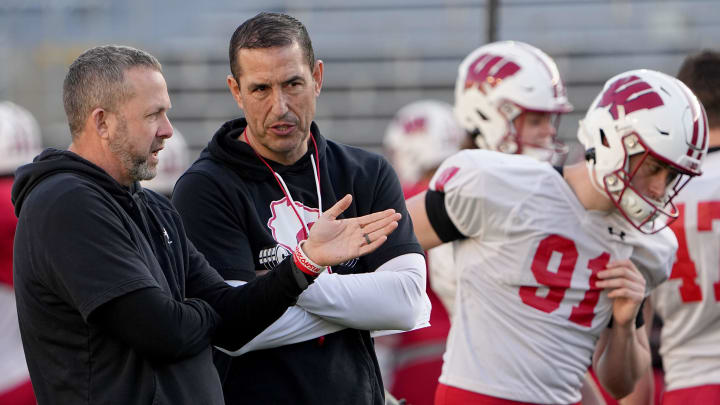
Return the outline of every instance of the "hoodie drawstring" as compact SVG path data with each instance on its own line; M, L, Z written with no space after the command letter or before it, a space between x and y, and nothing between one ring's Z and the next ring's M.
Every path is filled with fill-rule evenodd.
M243 132L243 135L246 142L253 150L256 155L265 165L269 170L282 190L296 216L302 225L305 232L305 239L309 234L309 228L303 216L301 216L297 210L294 199L291 196L289 189L280 174L276 173L266 161L254 148L247 135L247 126ZM320 183L319 160L319 154L317 144L312 134L310 134L315 150L315 155L317 158L317 164L315 158L311 155L310 157L312 165L317 194L319 215L323 215Z

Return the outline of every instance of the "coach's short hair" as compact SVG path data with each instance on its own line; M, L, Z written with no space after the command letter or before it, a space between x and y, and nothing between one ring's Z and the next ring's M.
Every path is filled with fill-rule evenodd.
M296 42L303 50L307 62L312 72L315 62L315 56L309 35L304 25L293 17L285 14L277 13L262 12L244 22L236 29L231 38L229 48L229 57L231 73L237 81L241 72L237 56L239 49L258 49L292 45Z
M73 140L82 130L86 119L93 109L100 108L112 111L132 95L130 87L125 83L124 71L134 67L142 67L158 71L162 71L161 65L155 57L144 51L126 46L106 45L92 48L81 54L70 66L63 85L63 99L65 111Z
M708 50L705 50L697 54L689 56L685 59L678 73L677 78L683 82L693 91L705 108L710 128L715 128L720 127L720 52Z

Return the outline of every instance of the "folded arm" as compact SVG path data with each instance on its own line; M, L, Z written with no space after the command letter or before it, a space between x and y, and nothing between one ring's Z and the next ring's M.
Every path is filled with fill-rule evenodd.
M425 311L429 301L425 292L426 278L426 269L424 256L416 253L409 253L394 258L381 265L375 272L369 273L341 275L337 274L322 274L308 290L301 294L297 304L309 312L346 327L365 330L408 330L414 327L419 316Z
M238 356L248 352L273 348L306 341L336 332L346 328L346 327L332 322L310 313L303 309L297 306L289 307L281 317L257 336L239 349L234 351L217 348L230 356Z
M117 338L146 357L164 361L174 361L194 355L207 348L220 319L217 313L204 301L197 299L191 299L181 302L174 300L158 288L144 288L121 296L97 308L89 317L89 323L96 325L108 334Z

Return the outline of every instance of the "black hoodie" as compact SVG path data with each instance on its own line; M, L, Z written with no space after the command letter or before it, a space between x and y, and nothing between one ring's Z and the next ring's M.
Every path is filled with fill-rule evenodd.
M277 265L304 235L302 225L290 207L280 185L249 145L238 140L247 124L243 118L224 123L200 157L177 183L172 200L182 217L189 237L225 279L251 280L256 276L250 269L267 269L276 271ZM220 354L215 361L223 379L223 388L227 404L383 404L383 386L369 331L346 329L318 339L271 349L250 352L233 359L227 371L228 360ZM352 205L344 212L344 217L355 217L392 208L404 215L399 226L378 250L364 257L333 267L333 271L340 274L370 272L389 260L407 253L423 253L415 237L397 177L388 163L379 155L326 140L313 122L311 128L319 157L322 209L326 210L348 193L353 195ZM309 139L308 152L295 163L287 166L268 160L268 164L282 177L301 215L311 223L318 210L318 200L311 158L317 151Z
M18 169L12 195L18 221L14 250L14 274L18 312L25 353L36 396L40 404L223 404L220 380L212 364L210 341L234 348L244 344L275 320L295 301L305 285L296 276L300 272L285 261L278 277L263 277L239 289L229 287L187 239L180 218L167 199L138 185L123 187L99 167L71 152L47 149L30 164ZM130 297L144 297L132 302L133 312L114 310Z

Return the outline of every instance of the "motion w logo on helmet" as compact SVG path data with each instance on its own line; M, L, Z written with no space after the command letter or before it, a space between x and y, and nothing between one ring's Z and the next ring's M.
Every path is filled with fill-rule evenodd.
M402 123L404 133L410 135L421 133L424 133L426 130L426 119L423 117L416 117Z
M515 74L521 69L518 64L503 57L490 54L483 54L478 57L471 65L468 71L465 83L465 90L476 85L479 90L484 92L483 85L484 83L494 88L506 78Z
M623 106L624 114L628 114L641 109L650 109L661 106L664 104L660 96L654 91L650 85L637 76L633 75L628 77L619 79L608 88L603 95L597 107L605 107L610 105L609 111L615 121L618 119L618 106Z

